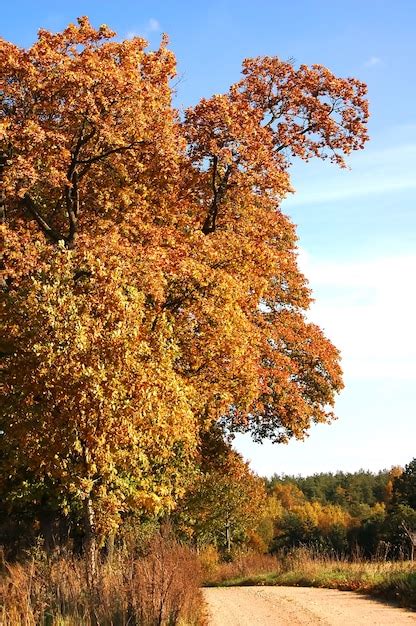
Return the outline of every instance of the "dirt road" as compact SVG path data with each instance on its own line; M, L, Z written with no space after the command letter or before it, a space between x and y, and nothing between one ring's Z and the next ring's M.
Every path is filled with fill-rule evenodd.
M389 606L356 593L327 589L288 587L235 587L233 588L217 588L205 589L204 593L210 616L209 626L372 626L416 626L416 613Z

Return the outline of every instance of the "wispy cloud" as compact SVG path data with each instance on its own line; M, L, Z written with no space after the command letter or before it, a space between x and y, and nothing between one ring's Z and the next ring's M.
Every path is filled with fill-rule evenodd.
M154 18L150 18L147 25L147 30L150 32L155 32L160 31L160 24L158 20Z
M292 206L296 206L312 204L320 204L350 198L376 194L384 194L389 192L393 192L416 189L416 178L413 176L404 176L400 179L390 178L383 178L381 174L379 181L377 179L370 181L360 177L352 177L347 185L338 185L336 188L313 191L307 194L300 194L290 198L289 200Z
M381 59L379 57L375 56L371 56L364 64L365 67L372 67L380 64L381 63Z
M416 189L416 178L414 174L414 164L416 160L416 142L375 150L369 149L350 158L351 170L339 170L335 168L318 168L320 164L309 164L309 168L304 173L302 188L292 196L289 196L285 202L289 206L314 205L362 196L381 194Z
M153 33L160 32L161 28L160 22L155 18L151 17L144 26L137 29L131 30L126 33L126 38L131 39L135 37L145 37Z

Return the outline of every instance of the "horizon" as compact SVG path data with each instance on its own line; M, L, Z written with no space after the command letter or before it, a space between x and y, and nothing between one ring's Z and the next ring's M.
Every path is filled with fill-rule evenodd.
M296 474L279 473L275 473L269 476L261 476L259 477L265 480L271 480L274 478L284 479L285 478L292 478L296 479L301 478L309 478L317 476L327 475L331 475L335 476L342 475L346 476L359 474L364 473L373 475L377 475L388 474L393 470L399 467L404 470L406 468L403 466L390 466L392 467L381 468L383 469L373 471L366 468L360 468L356 470L351 471L335 470L331 470L327 472L315 472L311 474L304 474L300 473ZM410 459L409 463L406 463L407 466L413 459Z

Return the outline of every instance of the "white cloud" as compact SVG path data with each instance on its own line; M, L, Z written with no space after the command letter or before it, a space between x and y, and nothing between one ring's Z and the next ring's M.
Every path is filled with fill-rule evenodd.
M153 32L160 31L160 24L158 20L154 18L150 18L148 22L147 28L146 30L150 32Z
M416 292L413 284L416 273L416 254L388 256L365 260L326 261L313 258L303 249L299 256L300 267L309 280L316 300L311 309L310 318L321 326L329 337L341 351L346 379L373 379L416 380L416 334L414 330L414 318L416 307Z
M236 436L235 446L251 464L252 468L261 475L270 475L275 472L308 475L317 472L337 471L355 471L362 467L375 471L394 465L404 465L412 457L416 433L414 421L414 405L412 393L416 383L416 338L414 319L416 307L416 295L413 284L416 273L416 254L385 255L374 258L345 258L340 261L315 257L300 248L299 259L300 268L310 280L316 301L312 306L309 318L324 329L325 333L341 351L346 387L337 402L336 413L341 418L330 425L316 425L311 428L310 437L302 442L292 440L288 446L276 446L266 441L263 446L254 444L247 435Z
M379 57L375 56L372 56L364 63L365 67L372 67L381 63L381 59Z

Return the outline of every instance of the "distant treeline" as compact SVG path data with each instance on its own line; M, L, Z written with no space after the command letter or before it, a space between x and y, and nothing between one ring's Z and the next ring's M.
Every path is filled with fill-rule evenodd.
M302 546L315 549L320 552L337 552L343 555L385 558L408 558L412 553L412 531L416 529L416 458L404 470L399 467L374 473L364 470L351 473L321 473L306 477L286 475L275 475L265 481L269 496L277 503L274 519L274 534L270 550L285 549Z
M320 502L322 504L330 504L339 505L353 513L363 505L373 506L377 503L389 501L392 491L392 481L395 475L400 475L402 472L401 468L394 468L390 470L384 470L374 473L363 469L353 473L338 472L334 473L319 473L306 477L290 475L273 475L270 479L266 479L268 489L272 490L277 485L288 484L295 485L303 494L307 500Z

